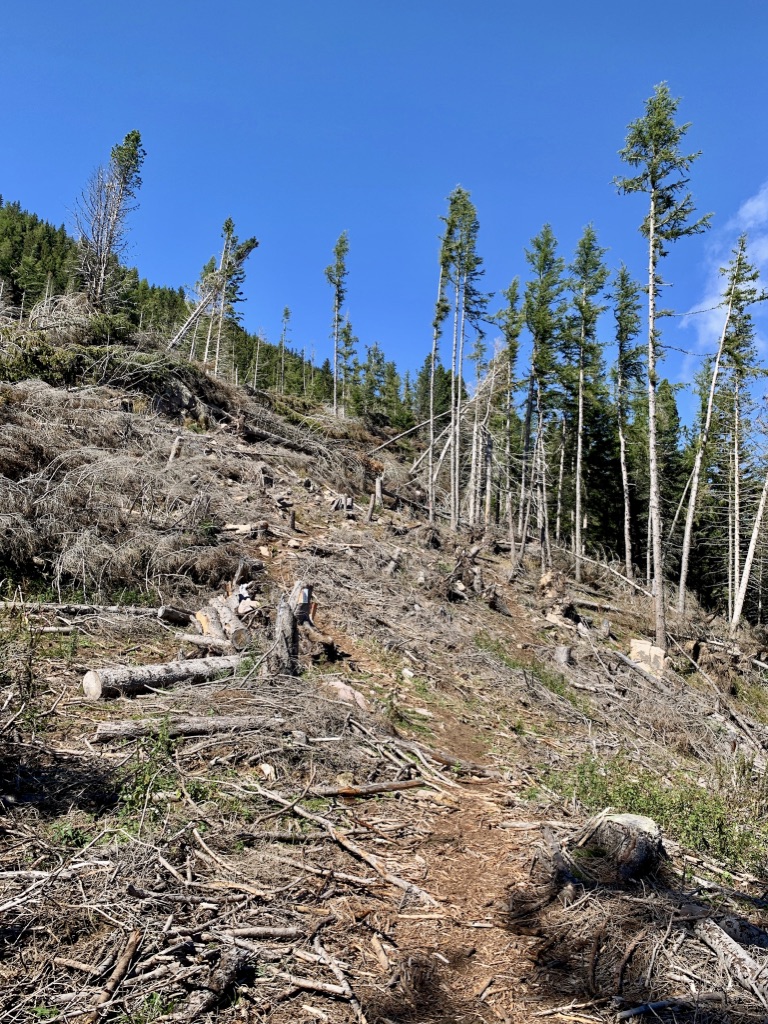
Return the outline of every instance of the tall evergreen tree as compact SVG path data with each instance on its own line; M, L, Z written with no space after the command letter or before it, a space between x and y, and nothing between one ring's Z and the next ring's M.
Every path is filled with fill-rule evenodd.
M334 308L332 325L333 351L333 415L338 415L339 351L342 322L342 309L346 296L346 280L348 273L346 262L349 251L348 233L344 231L339 237L334 248L334 262L325 268L325 275L334 292Z
M651 526L657 645L666 651L666 621L664 592L661 502L657 448L657 421L656 400L659 333L657 319L660 314L657 305L663 281L659 273L659 262L667 253L667 245L682 238L700 233L709 226L710 214L694 220L695 209L691 193L687 190L688 172L699 153L682 154L681 146L690 124L677 125L675 121L679 100L672 97L665 82L655 86L654 95L646 101L645 115L629 125L625 145L620 151L620 158L637 172L634 176L618 177L615 184L623 194L645 193L649 198L649 207L640 229L648 244L648 345L649 509Z
M574 314L570 333L572 346L575 350L576 392L576 438L574 524L575 579L581 582L583 548L582 527L584 487L583 482L585 403L587 389L602 379L603 373L602 351L597 339L597 321L605 307L597 301L604 288L609 272L603 261L606 250L598 245L596 233L592 225L588 225L578 243L574 260L570 267Z
M533 501L533 482L537 472L539 528L545 532L541 539L546 542L545 464L543 456L545 416L552 397L552 386L556 376L556 346L565 331L567 303L564 294L567 284L565 260L557 254L557 243L550 224L545 224L539 234L532 239L530 248L524 252L532 274L526 286L523 308L526 325L531 336L531 351L523 425L520 498L518 514L518 532L522 540L517 558L523 558Z

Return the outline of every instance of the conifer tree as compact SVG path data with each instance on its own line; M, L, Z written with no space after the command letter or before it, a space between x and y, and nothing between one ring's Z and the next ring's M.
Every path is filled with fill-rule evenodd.
M659 262L667 253L667 246L672 242L704 231L709 226L710 214L694 220L695 209L691 193L687 190L688 172L700 153L683 154L680 147L691 124L677 125L675 121L679 100L672 97L665 82L655 86L654 95L646 101L644 116L629 124L625 145L620 151L620 158L638 173L633 176L615 178L615 184L623 194L645 193L649 198L649 207L640 229L648 244L648 428L649 460L649 508L651 531L657 646L666 650L666 622L664 593L661 504L656 436L657 432L656 392L659 337L658 318L663 311L658 310L658 300L663 281L659 273Z
M334 248L334 262L325 268L325 277L334 290L334 308L332 325L333 351L333 410L334 416L338 415L339 350L342 323L341 312L346 296L346 280L348 273L346 262L349 251L349 244L348 235L345 230L339 237Z
M557 243L550 224L545 224L539 234L532 239L530 248L524 254L533 274L526 286L523 308L526 325L531 336L531 352L527 394L524 412L522 447L520 499L518 513L518 532L522 540L517 559L523 558L532 506L534 470L538 471L537 484L539 492L538 510L540 531L544 531L542 551L548 539L546 528L545 480L543 475L546 469L543 453L545 414L550 401L556 366L555 350L565 328L566 301L563 295L567 285L564 259L557 254Z
M592 225L587 225L578 244L574 260L570 268L575 314L572 326L572 343L575 350L577 424L576 429L575 491L574 511L575 515L574 548L576 581L580 583L583 551L582 528L584 420L585 392L590 383L596 383L603 373L602 354L596 335L598 318L605 308L596 301L604 287L608 276L608 270L603 261L606 250L598 246L596 233Z
M93 174L76 207L75 222L79 237L80 259L80 271L88 300L94 309L99 311L111 309L118 300L121 276L119 258L126 246L126 219L135 207L135 200L141 184L141 171L145 156L140 133L134 129L126 135L123 142L114 146L107 167L101 167Z
M615 335L617 354L613 372L614 396L620 452L620 462L624 510L623 523L625 571L628 580L633 578L631 502L627 452L627 426L630 395L639 383L642 371L640 348L632 344L640 331L640 286L633 281L627 267L622 263L617 273L612 296L614 305Z
M451 374L452 391L451 414L451 497L450 506L451 528L457 530L459 523L461 468L461 423L464 388L463 381L464 354L467 328L472 327L476 333L482 334L481 325L489 297L478 290L479 281L484 273L481 259L477 253L477 240L479 225L476 210L467 191L458 185L448 197L449 205L448 214L444 219L446 227L441 246L441 265L444 269L445 280L452 285L453 334Z

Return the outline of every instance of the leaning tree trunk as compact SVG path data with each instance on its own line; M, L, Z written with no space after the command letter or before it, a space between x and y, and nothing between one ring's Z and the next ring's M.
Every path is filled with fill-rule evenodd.
M750 543L736 593L729 634L732 638L738 629L750 576L751 570L768 495L768 473L765 480L754 522Z
M735 289L735 279L731 292L726 316L713 369L705 418L700 437L694 465L682 547L678 599L678 614L682 616L685 610L686 583L687 579L692 534L702 463L708 441L714 405L715 392L720 363L730 320Z

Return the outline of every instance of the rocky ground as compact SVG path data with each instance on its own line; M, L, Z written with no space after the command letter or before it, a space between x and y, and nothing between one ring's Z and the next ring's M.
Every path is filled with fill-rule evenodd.
M658 675L627 660L632 640L651 636L650 601L610 564L594 564L576 587L566 558L544 574L537 550L513 580L503 533L458 537L426 521L402 445L374 451L383 438L224 389L200 399L180 388L150 401L106 384L65 391L26 381L2 390L0 460L5 481L0 512L6 569L0 732L0 1020L194 1020L427 1022L565 1020L747 1021L767 1019L765 879L765 727L758 637L729 646L698 610L676 623L668 664ZM249 586L248 643L236 668L216 678L94 700L82 693L83 675L103 667L193 661L210 652L188 639L192 629L157 619L160 605L198 611L245 579ZM594 842L606 807L648 816L661 826L665 856L635 872L626 869L631 855ZM313 588L312 628L301 632L298 673L273 671L277 609L298 580ZM384 478L384 504L368 511L376 477ZM50 589L32 592L34 572ZM222 715L231 727L210 731Z

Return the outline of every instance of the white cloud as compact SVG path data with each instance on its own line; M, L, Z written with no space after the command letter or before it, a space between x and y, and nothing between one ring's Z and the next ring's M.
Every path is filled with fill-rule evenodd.
M768 181L766 181L753 196L748 197L740 206L736 214L727 221L724 227L710 235L706 268L706 278L701 297L682 318L681 326L683 330L695 332L695 348L702 354L715 351L722 330L725 311L722 305L725 280L719 269L728 264L732 258L738 234L746 232L748 236L748 260L759 270L761 277L760 283L764 288L768 279ZM767 342L758 322L766 316L762 306L753 308L753 315L756 321L758 349L764 349Z
M768 226L768 182L765 182L757 193L746 200L740 207L734 218L725 227L735 227L742 231L752 232L759 228Z

